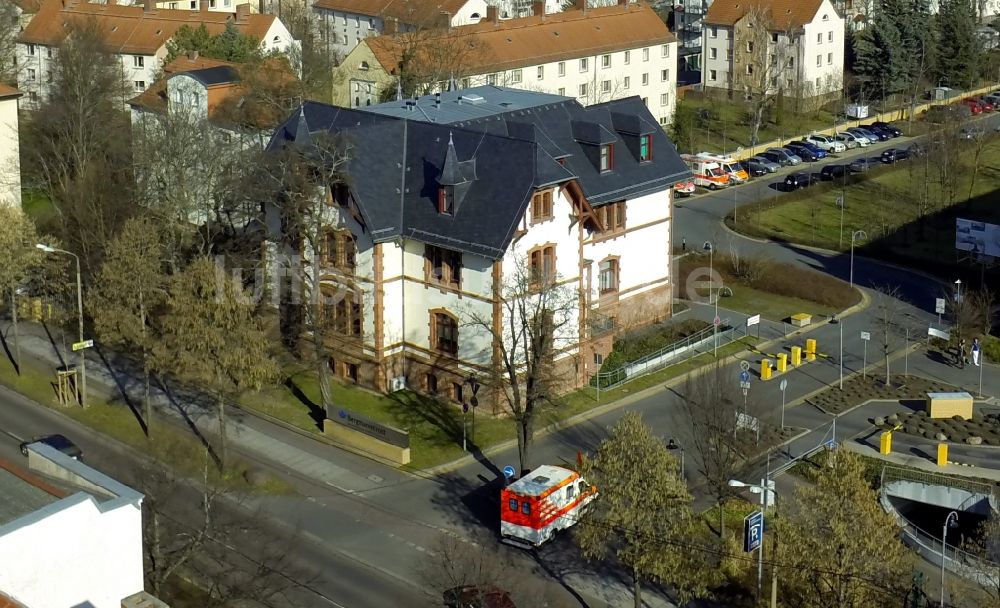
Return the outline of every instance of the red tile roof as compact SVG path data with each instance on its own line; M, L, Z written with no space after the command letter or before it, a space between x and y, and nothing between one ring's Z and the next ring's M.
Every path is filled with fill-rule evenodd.
M312 5L317 8L376 17L393 17L406 24L421 25L429 25L438 21L442 12L446 12L453 16L466 4L467 0L319 0Z
M0 83L0 98L4 98L17 97L24 94L22 92L12 87Z
M711 24L731 26L744 17L752 7L759 7L768 12L772 22L777 29L785 29L789 27L800 27L813 21L822 4L823 0L715 0L706 12L705 23Z
M162 9L147 12L142 5L134 6L89 3L76 0L45 0L38 13L30 22L19 38L20 42L57 46L66 35L68 24L90 18L96 18L104 33L104 40L114 52L152 55L170 39L181 26L188 25L194 27L204 24L211 35L217 35L224 31L227 20L235 19L235 13ZM236 21L236 27L240 32L262 41L276 17L272 15L250 13L243 21Z

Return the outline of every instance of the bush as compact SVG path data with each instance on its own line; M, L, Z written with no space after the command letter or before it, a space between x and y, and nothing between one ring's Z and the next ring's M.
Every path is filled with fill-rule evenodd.
M1000 362L1000 338L990 335L988 335L981 338L982 356L984 359L994 363Z
M622 368L631 362L655 353L688 336L695 334L712 325L707 322L695 319L686 319L680 322L663 325L654 325L622 336L615 340L612 353L605 359L600 369L600 373L605 374L614 372ZM606 379L601 382L602 389L612 383L613 379ZM590 386L596 386L597 381L596 376L590 382Z
M984 442L983 441L982 437L976 436L969 436L967 439L967 443L970 445L980 445Z

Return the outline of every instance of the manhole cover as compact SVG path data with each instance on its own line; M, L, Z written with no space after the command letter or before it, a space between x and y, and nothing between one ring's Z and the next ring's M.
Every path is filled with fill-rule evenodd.
M367 476L369 480L375 483L381 483L385 480L383 478L377 475L372 474L372 475Z

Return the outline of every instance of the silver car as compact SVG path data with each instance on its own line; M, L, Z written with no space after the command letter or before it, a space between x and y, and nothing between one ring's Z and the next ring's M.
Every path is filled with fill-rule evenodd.
M794 166L802 163L802 159L791 151L785 148L774 148L767 150L767 152L775 155L783 160L785 164Z
M879 138L872 132L862 128L853 128L848 130L849 132L854 133L866 138L870 143L874 144L879 143Z
M778 164L760 156L754 156L747 160L753 161L757 163L762 167L769 173L776 173L780 168L782 166Z
M835 136L835 140L843 144L848 149L852 149L860 147L861 145L857 137L849 133L841 133ZM863 145L868 145L867 139Z

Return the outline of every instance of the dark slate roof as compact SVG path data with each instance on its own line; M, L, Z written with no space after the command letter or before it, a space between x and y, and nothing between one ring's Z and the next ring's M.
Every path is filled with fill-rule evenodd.
M180 73L194 78L207 87L215 85L224 84L236 83L240 81L239 72L231 66L222 65L209 68L188 71Z
M413 99L395 100L366 107L366 111L408 119L446 124L494 115L562 101L567 97L546 93L501 87L490 85L483 85L459 90L421 96Z
M346 172L350 179L350 189L374 242L390 241L400 236L494 259L502 257L529 202L535 186L536 143L467 129L400 119L307 101L276 132L269 145L271 150L290 142L308 143L313 134L324 131L342 134L350 151ZM437 213L438 189L449 153L449 141L453 147L452 174L446 180L457 182L464 190L453 217Z

